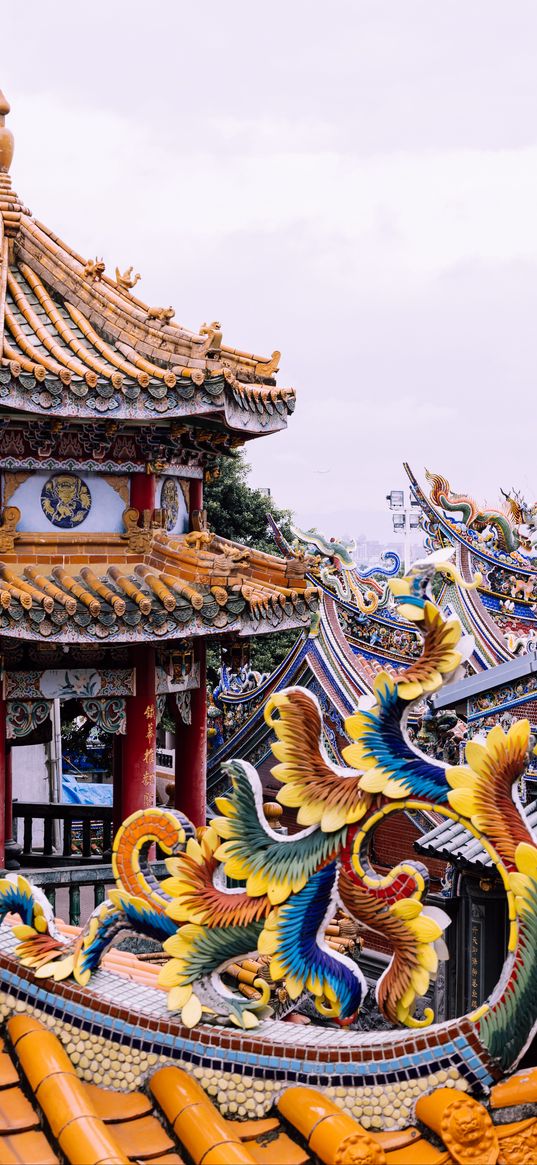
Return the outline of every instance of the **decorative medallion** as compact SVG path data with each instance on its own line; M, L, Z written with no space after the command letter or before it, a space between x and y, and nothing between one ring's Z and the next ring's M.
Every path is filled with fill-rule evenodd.
M87 516L91 508L91 493L85 482L77 475L62 473L51 476L44 485L41 494L41 504L44 515L53 525L62 529L71 529L82 523Z
M161 492L160 507L164 512L165 518L165 527L166 531L170 532L174 530L177 523L179 512L179 486L177 480L173 477L166 477L163 483Z

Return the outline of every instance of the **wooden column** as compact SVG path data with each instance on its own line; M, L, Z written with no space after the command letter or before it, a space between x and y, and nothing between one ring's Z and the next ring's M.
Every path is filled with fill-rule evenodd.
M6 701L0 696L0 868L5 869L6 805L6 756L7 752L6 729Z
M175 757L175 807L185 814L195 826L206 825L206 775L207 753L207 711L206 688L206 647L204 639L196 642L195 657L200 666L200 688L191 690L191 724L185 724L176 708Z
M127 698L126 735L122 743L121 812L121 820L138 810L154 806L156 798L156 701L155 648L146 645L134 648L132 653L136 677L136 695Z
M12 809L13 787L12 781L13 761L13 752L12 743L6 740L5 749L5 844L9 841L13 841L13 814Z
M155 478L153 474L139 473L135 473L130 475L130 505L138 510L141 516L144 510L154 511L155 507Z
M112 767L113 789L113 829L114 837L122 821L122 813L123 809L122 800L123 772L123 745L124 737L116 734L112 740Z
M13 785L12 780L13 758L13 746L11 741L6 741L5 762L5 847L4 860L6 870L20 869L19 857L21 852L21 846L15 842L13 834Z
M189 485L189 507L190 525L192 529L192 516L195 511L201 511L203 508L203 479L191 479Z

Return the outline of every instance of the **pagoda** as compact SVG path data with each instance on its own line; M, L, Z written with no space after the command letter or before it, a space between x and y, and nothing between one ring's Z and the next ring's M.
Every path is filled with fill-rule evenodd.
M11 185L13 137L5 122L10 106L0 93L0 635L4 674L0 705L0 866L4 860L4 840L11 835L11 760L14 744L34 739L57 700L78 700L81 713L114 736L114 814L116 822L155 803L156 727L166 705L175 722L175 804L197 824L204 823L206 747L205 649L208 637L226 637L228 643L286 628L309 626L318 594L306 578L304 561L258 552L222 539L206 529L202 488L220 455L232 455L246 441L284 428L295 404L294 390L276 386L279 351L266 358L225 345L217 321L192 331L175 323L173 307L148 306L134 293L139 276L132 268L109 275L101 258L82 258L29 212Z

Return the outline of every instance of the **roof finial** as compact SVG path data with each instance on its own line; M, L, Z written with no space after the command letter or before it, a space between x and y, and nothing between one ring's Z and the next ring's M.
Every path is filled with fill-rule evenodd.
M12 160L14 149L14 140L13 135L9 129L5 126L5 117L10 111L10 106L2 91L0 89L0 173L8 173Z

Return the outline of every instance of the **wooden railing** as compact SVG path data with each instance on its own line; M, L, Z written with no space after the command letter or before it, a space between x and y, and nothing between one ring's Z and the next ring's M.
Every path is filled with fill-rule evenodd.
M32 868L29 878L31 882L41 888L52 906L55 916L72 925L77 926L85 923L95 907L105 901L109 888L114 888L115 882L111 864L105 864L98 866L65 866L57 868ZM152 871L159 880L167 875L164 862L155 862L152 866Z
M80 866L56 868L32 869L30 876L31 883L38 886L42 889L51 905L55 916L76 927L86 920L95 908L104 901L107 895L107 886L115 884L111 865L103 865L97 868L93 866L84 868Z
M113 807L13 801L13 816L15 840L22 849L19 859L21 866L54 866L93 862L97 864L109 861L111 856L113 817ZM42 839L36 840L34 829L39 822Z

